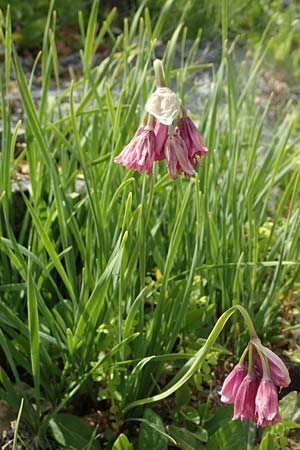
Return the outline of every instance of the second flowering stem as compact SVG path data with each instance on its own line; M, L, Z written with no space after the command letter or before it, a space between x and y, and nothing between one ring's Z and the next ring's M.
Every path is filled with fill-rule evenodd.
M218 320L203 346L183 367L173 379L160 394L135 401L129 404L125 407L124 412L135 407L155 402L160 401L171 395L187 382L201 366L206 357L229 319L237 309L241 313L246 322L251 336L256 335L253 323L248 313L245 308L239 305L235 305L222 314ZM150 361L155 361L155 357L147 357L143 365L142 360L139 364L143 367Z

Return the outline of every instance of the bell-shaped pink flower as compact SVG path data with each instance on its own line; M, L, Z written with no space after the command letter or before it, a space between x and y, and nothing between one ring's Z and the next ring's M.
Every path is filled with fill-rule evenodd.
M166 140L168 136L168 126L163 124L159 122L156 122L155 125L154 129L155 137L155 160L163 160L165 157L164 151L164 147Z
M265 426L269 424L273 424L276 422L281 420L278 408L278 395L276 387L273 382L269 379L262 379L257 391L255 402L255 415L257 419L257 426Z
M140 127L135 134L132 140L126 146L122 151L114 160L117 163L119 163L128 168L133 169L141 173L145 171L149 174L151 174L153 169L153 163L155 159L155 136L154 132L152 128L145 126L147 127Z
M281 359L272 351L268 348L262 345L258 339L258 341L254 340L256 341L252 341L254 346L267 357L269 365L270 376L272 381L276 386L283 387L287 387L291 382L288 369ZM263 374L262 364L258 353L256 352L255 356L255 360L256 366L261 375Z
M243 380L247 374L247 370L243 364L239 363L233 369L229 374L224 381L222 388L219 394L221 395L221 402L227 404L234 403L235 398L238 390Z
M254 420L255 416L255 400L259 384L260 379L254 374L248 374L242 381L239 387L235 396L234 405L234 413L233 420L239 419L243 420L247 419Z
M191 119L187 116L185 111L183 116L180 120L178 126L181 136L185 142L188 150L189 157L193 164L196 162L200 166L200 157L207 155L208 150L204 143L202 138L197 128Z
M164 150L165 158L169 173L172 179L176 179L179 173L183 172L187 176L191 176L195 174L195 171L193 166L189 159L188 154L187 148L184 141L181 137L179 131L174 129L174 127L169 127L169 134L165 143Z

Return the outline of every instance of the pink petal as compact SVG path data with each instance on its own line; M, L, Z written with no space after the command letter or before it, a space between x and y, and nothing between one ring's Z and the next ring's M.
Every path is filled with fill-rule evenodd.
M114 160L117 163L119 163L128 168L133 169L141 173L145 171L149 174L152 173L153 168L153 164L155 156L155 136L153 130L150 130L143 128L138 129L133 138L122 151Z
M234 413L233 420L239 419L243 420L247 419L254 420L255 416L255 399L259 383L259 378L254 375L250 375L248 374L242 381L239 387L234 400Z
M155 137L155 160L163 160L165 156L163 151L164 145L168 136L168 126L160 123L161 122L156 122L155 125L154 129Z
M180 120L178 127L180 131L182 137L185 142L188 149L189 158L193 161L195 160L197 156L200 157L207 155L208 150L204 143L202 138L197 128L191 119L185 114Z
M278 395L276 387L273 382L269 379L263 379L259 385L255 401L255 414L257 418L257 426L263 426L274 423L281 420L278 408Z
M253 340L253 345L267 357L269 365L270 372L270 376L274 384L281 387L287 387L291 382L288 369L281 359L272 351L268 348L262 345L259 340ZM257 368L262 376L263 371L262 368L262 364L258 353L256 351L255 360Z
M172 179L176 179L179 173L183 171L186 176L191 176L195 174L195 171L193 166L189 159L187 149L185 144L179 133L177 131L173 134L168 136L164 148L165 157L168 168L169 173Z
M221 401L226 404L233 403L238 389L241 383L247 374L247 370L246 370L245 366L239 363L233 369L229 374L224 381L222 388L220 392L221 397Z

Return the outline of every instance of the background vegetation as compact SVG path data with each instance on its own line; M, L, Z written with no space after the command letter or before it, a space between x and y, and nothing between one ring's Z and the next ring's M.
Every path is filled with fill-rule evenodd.
M30 74L24 72L13 42L14 34L22 30L18 45L28 37L29 18L19 1L18 12L12 3L13 28L9 9L2 12L0 37L4 51L1 78L2 116L0 197L1 201L0 394L20 416L15 436L26 448L111 449L155 449L280 448L286 444L285 429L296 428L298 394L294 393L280 404L284 423L263 432L246 422L231 422L232 407L220 407L216 395L229 357L235 363L248 338L243 322L235 316L203 363L200 351L216 320L228 308L239 303L247 308L263 341L289 351L297 347L287 339L298 331L299 299L299 111L292 102L287 102L270 117L271 97L263 108L257 104L257 79L267 57L280 62L278 41L285 44L291 60L289 76L295 77L299 68L293 48L299 37L298 23L285 31L289 19L299 7L279 2L251 2L253 9L243 5L212 2L195 15L196 2L166 1L159 15L156 3L141 4L130 19L125 19L120 35L114 32L115 9L99 25L99 5L95 1L89 14L79 16L78 41L81 46L82 71L65 90L61 85L56 40L64 26L74 21L73 11L63 19L66 2L57 5L58 31L52 2L47 16L35 9L36 18L43 21L42 55L38 52ZM163 47L157 47L157 39L166 38L163 56L167 80L173 83L193 112L210 152L195 178L170 180L163 163L157 163L153 176L139 175L113 163L113 159L136 132L147 96L154 88L152 62ZM21 122L14 123L11 111L11 77L15 78L24 116L25 139L20 154L14 153ZM200 32L195 24L204 23L203 39L219 40L220 64L199 63ZM15 195L11 184L22 165L27 168L27 187ZM238 60L237 33L250 42L251 55ZM41 93L38 103L32 94L36 68L41 69ZM100 43L104 41L110 50L97 67L93 62ZM197 74L207 75L213 82L203 95ZM180 385L172 397L167 395L168 389ZM98 425L91 429L86 422Z
M272 68L292 77L296 81L299 76L299 54L298 50L300 41L300 4L293 0L231 0L228 15L228 26L229 36L233 39L238 36L240 41L248 45L249 50L256 48L260 41L261 36L272 19L273 25L268 34L269 39L267 61ZM212 0L208 2L203 0L186 2L182 0L176 0L161 31L160 39L166 39L170 37L178 22L178 18L184 13L184 20L187 27L187 36L192 39L196 38L200 29L205 39L220 40L222 31L222 10L220 0ZM13 39L19 49L40 48L43 37L49 5L49 0L34 0L30 4L24 0L0 0L0 7L4 12L9 3L11 7L13 32ZM77 38L79 33L78 18L79 11L87 21L92 5L92 0L55 0L55 8L57 19L57 28L56 37L58 41L67 40L76 50L81 46ZM138 7L146 4L150 11L153 22L157 20L161 12L161 2L157 0L131 0L126 1L114 0L102 0L97 15L100 22L104 20L112 7L117 7L119 13L115 19L115 26L122 27L122 21L124 17L131 16Z

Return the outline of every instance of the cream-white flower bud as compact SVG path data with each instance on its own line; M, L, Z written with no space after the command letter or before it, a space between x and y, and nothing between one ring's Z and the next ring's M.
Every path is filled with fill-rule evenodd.
M154 93L150 97L147 102L145 107L146 111L154 116L156 120L163 124L170 126L176 118L180 112L181 108L181 104L180 100L176 94L172 90L167 87L158 87Z

